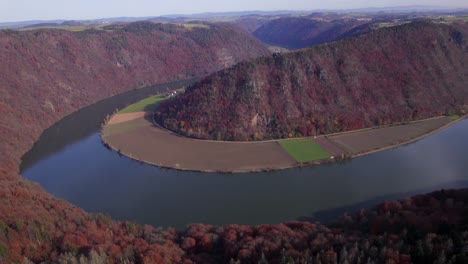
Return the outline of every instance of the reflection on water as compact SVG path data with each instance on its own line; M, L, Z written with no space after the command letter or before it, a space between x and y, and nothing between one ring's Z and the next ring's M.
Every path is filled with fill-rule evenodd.
M107 115L112 113L116 109L120 109L126 106L155 94L160 93L169 89L176 89L188 85L198 80L195 78L186 80L170 82L123 93L101 101L88 107L81 109L74 113L64 118L54 125L44 131L39 140L35 144L32 150L25 154L22 158L20 170L24 171L43 158L48 156L61 150L66 146L87 137L96 132Z
M159 168L139 163L110 151L102 146L97 129L51 151L45 151L38 162L31 162L23 172L24 176L39 183L49 192L89 211L107 213L115 218L160 226L185 227L188 223L199 222L217 225L232 223L243 224L277 223L297 219L325 221L345 211L368 206L387 199L397 199L408 195L445 188L468 187L468 138L468 120L464 120L432 136L411 144L340 163L262 173L226 174L186 172ZM58 128L51 137L44 137L38 146L47 145L50 140L67 136ZM80 117L75 117L76 123L69 121L75 126L80 125Z

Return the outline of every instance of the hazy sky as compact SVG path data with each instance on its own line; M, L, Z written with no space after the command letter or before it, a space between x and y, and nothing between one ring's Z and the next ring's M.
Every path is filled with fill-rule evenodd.
M0 0L0 22L8 22L28 20L46 20L55 19L78 20L126 16L130 17L149 16L157 16L165 14L186 14L207 12L261 10L298 10L331 9L343 9L369 7L385 7L394 6L425 5L455 7L468 7L468 0L462 0L346 0L278 0L164 0L135 0L131 1L117 0L35 0Z

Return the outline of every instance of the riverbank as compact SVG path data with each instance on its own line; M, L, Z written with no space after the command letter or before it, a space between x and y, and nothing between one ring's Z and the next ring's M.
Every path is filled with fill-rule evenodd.
M104 126L101 132L101 136L104 143L114 150L133 159L160 167L203 172L240 172L263 171L289 168L296 166L296 161L283 150L276 141L257 143L253 142L236 144L232 142L223 142L196 140L175 135L154 125L150 116L136 118L130 121ZM117 114L110 119L110 123L114 118L119 118Z
M180 136L163 129L153 124L152 116L142 111L130 114L115 114L102 126L101 137L105 145L121 154L136 160L160 167L191 171L232 173L270 171L310 165L334 162L338 160L366 155L413 142L433 134L467 117L465 116L453 121L450 117L444 116L411 122L406 124L364 129L321 136L298 139L290 139L250 142L234 142L199 140ZM331 157L305 162L299 162L283 148L279 142L299 140L309 139L329 153Z

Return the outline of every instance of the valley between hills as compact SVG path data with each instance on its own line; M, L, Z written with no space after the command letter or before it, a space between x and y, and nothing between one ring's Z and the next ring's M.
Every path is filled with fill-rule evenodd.
M155 129L152 119L166 129L193 139L183 138L177 139L200 142L229 141L249 141L249 143L221 143L226 144L262 145L253 141L309 137L329 152L334 152L323 135L340 148L358 154L377 147L365 147L360 151L347 131L406 123L426 119L427 131L439 128L467 114L468 100L468 26L465 13L448 14L435 12L420 14L336 14L318 13L303 15L256 15L224 18L222 22L208 17L205 22L179 18L171 21L116 22L108 25L72 24L29 25L25 28L0 29L0 158L0 263L465 263L468 259L466 244L468 240L468 189L441 190L385 202L345 214L327 225L305 219L271 224L247 225L236 224L216 225L194 223L181 230L117 220L104 213L90 213L50 193L37 183L24 178L19 169L23 155L31 149L44 131L62 118L112 96L158 84L195 78L182 93L159 104L157 109L127 122L107 125L103 132L104 138L139 131L135 128ZM269 144L262 150L264 162L275 161L274 154L283 157L288 165L298 162L284 152L274 152ZM159 130L146 136L166 149L175 148L164 136L175 137ZM299 37L283 37L278 29L303 24L304 30L286 31ZM222 157L209 157L213 164L222 164ZM338 194L320 196L323 202ZM280 51L273 44L282 49L301 48L293 51ZM370 135L361 135L366 142L372 141ZM303 205L311 201L295 200ZM388 128L401 129L402 125Z

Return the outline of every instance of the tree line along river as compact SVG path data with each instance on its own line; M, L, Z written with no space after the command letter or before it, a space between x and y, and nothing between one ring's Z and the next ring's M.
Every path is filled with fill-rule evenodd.
M190 223L202 223L216 225L278 223L293 220L304 220L328 222L344 212L353 212L360 208L365 208L388 199L399 199L411 195L446 188L462 188L468 186L468 120L463 120L435 134L413 143L343 162L268 172L230 174L216 173L201 173L164 169L134 161L104 147L99 134L100 122L114 110L166 89L174 89L193 82L189 80L150 87L115 96L73 113L46 130L30 152L24 156L21 171L23 176L38 183L49 192L58 197L65 199L89 212L110 214L115 219L132 221L157 226L183 228Z

